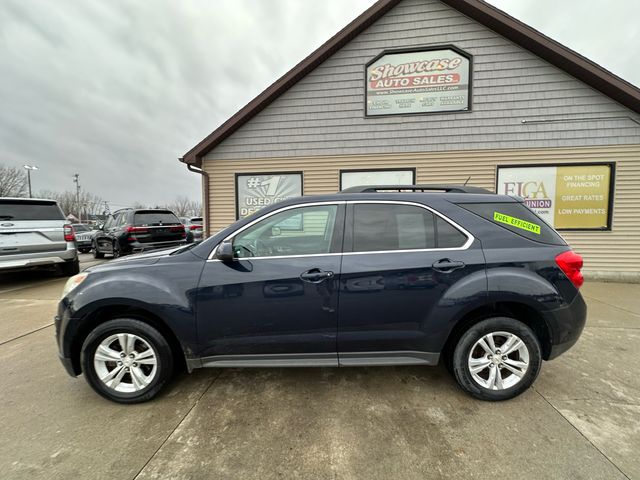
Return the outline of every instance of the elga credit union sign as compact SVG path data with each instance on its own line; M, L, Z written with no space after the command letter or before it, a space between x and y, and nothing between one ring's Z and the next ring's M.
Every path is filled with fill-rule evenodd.
M449 111L463 111L469 109L470 87L470 60L466 55L450 48L403 52L387 53L373 60L366 68L366 116L420 113L429 113Z
M558 165L552 166L498 167L497 193L523 197L527 206L551 225L559 229L591 229L604 230L610 228L611 202L612 164L590 164L586 165Z
M238 218L243 218L255 212L264 207L283 200L300 196L302 195L302 173L283 173L281 174L236 174L236 206Z

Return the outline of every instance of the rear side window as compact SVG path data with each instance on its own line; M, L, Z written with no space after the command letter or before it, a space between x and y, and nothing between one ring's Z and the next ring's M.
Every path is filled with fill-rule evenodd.
M447 248L457 248L463 246L466 241L467 237L450 224L428 210L416 206L392 204L355 204L353 212L353 252L382 251Z
M65 218L60 208L55 202L47 201L28 201L0 200L0 220L14 221L37 220L64 220Z
M564 240L554 230L526 206L522 203L471 203L469 204L459 204L459 206L468 210L497 225L526 238L539 242L548 244L561 245L565 244Z
M139 226L152 226L174 224L182 224L176 215L169 211L137 211L134 216L134 225Z

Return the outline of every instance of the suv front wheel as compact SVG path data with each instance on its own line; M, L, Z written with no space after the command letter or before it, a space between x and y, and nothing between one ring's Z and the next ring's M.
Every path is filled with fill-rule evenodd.
M81 354L82 369L88 383L99 394L118 403L137 403L149 400L158 394L171 377L173 370L173 358L171 348L161 333L151 326L139 320L122 318L105 322L96 327L87 337L82 347Z
M530 387L538 376L542 361L540 344L534 332L525 324L512 318L504 317L496 317L484 320L474 325L461 336L453 353L452 363L454 375L459 385L466 391L477 398L490 401L497 401L511 399L522 393Z

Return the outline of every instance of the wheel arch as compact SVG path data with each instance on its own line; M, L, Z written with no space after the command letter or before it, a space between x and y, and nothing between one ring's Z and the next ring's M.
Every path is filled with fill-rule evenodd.
M532 329L540 343L543 359L548 360L551 352L551 332L549 326L542 315L529 305L515 301L495 301L497 302L488 303L472 310L463 315L455 324L449 333L444 345L442 352L445 359L449 360L458 341L465 331L481 321L489 318L501 316L513 318L520 321Z
M88 335L99 325L113 319L122 318L132 318L143 322L157 329L167 341L172 351L176 368L185 370L187 368L186 353L176 334L166 322L159 316L155 313L141 306L123 304L101 306L86 316L76 331L70 346L70 352L73 369L76 374L82 373L80 358L82 346Z

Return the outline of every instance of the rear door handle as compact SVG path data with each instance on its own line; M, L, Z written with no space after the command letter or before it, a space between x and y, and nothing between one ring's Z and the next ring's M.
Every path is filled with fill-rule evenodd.
M305 272L300 275L300 279L307 282L312 283L319 283L325 280L334 276L334 272L330 271L325 271L318 268L314 268Z
M432 264L432 268L437 271L443 273L448 273L465 266L464 262L451 260L447 258L441 259Z

